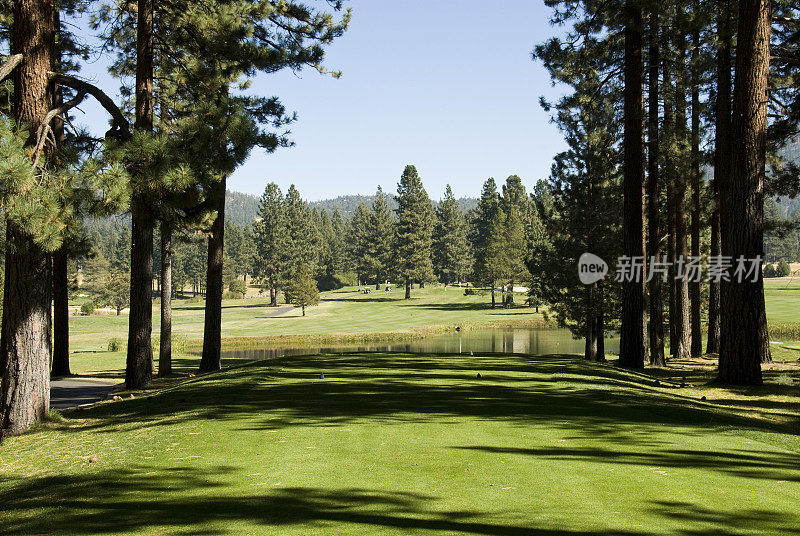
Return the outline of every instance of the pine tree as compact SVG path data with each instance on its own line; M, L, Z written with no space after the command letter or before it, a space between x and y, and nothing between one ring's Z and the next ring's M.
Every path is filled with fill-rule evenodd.
M575 270L565 268L574 265L583 253L591 253L603 259L615 259L620 254L622 239L619 215L622 211L622 171L618 165L621 139L618 95L623 88L619 78L609 77L604 81L605 57L596 52L609 45L589 33L591 25L576 24L573 31L563 40L555 38L537 47L535 53L555 78L569 85L574 90L554 104L541 99L544 110L553 112L553 119L562 131L569 149L555 156L547 191L538 193L537 198L542 204L540 212L548 237L529 258L529 270L537 276L543 299L560 325L567 327L577 336L585 336L585 358L592 361L604 360L604 332L616 320L610 313L618 308L620 287L602 280L585 286L581 283ZM572 41L581 41L582 47L572 47Z
M371 271L375 276L376 291L380 289L381 281L386 279L391 271L392 258L393 254L392 249L393 238L395 233L392 215L382 189L379 185L376 195L376 198L369 213L369 224L368 228L369 240L367 250L367 256Z
M137 117L150 116L150 122L137 121L140 130L152 130L154 70L159 69L159 84L166 79L177 84L171 89L177 98L172 107L184 112L182 118L196 134L181 137L194 143L183 147L184 153L189 155L208 197L207 206L216 216L209 233L208 264L208 298L206 306L202 371L216 370L221 367L219 358L224 236L224 204L226 179L252 148L258 146L269 152L288 144L286 137L268 130L281 128L294 118L286 115L277 99L232 92L231 87L245 87L258 72L271 73L287 67L298 70L308 65L325 72L322 62L325 46L343 33L349 21L349 10L339 21L329 14L299 2L243 1L207 3L202 5L182 0L160 5L156 25L153 21L151 0L139 0L140 5L133 11L128 3L104 8L96 26L107 23L109 40L117 45L121 58L114 71L121 75L130 70L131 19L136 17L138 55L136 59L137 83ZM134 234L138 231L133 247L136 259L132 281L132 310L129 334L129 383L140 385L150 380L145 370L152 357L144 343L152 321L144 308L149 306L149 297L144 279L152 262L152 229L144 226L143 213L147 203L152 186L160 183L159 177L151 181L136 180L134 190ZM341 10L342 2L331 4L335 11ZM246 127L248 122L257 126L255 131Z
M446 187L445 196L437 208L437 221L434 233L433 249L434 269L440 280L447 284L464 281L470 269L470 250L467 235L466 220L449 184Z
M334 274L349 270L351 264L349 258L347 247L346 238L349 234L348 223L343 217L339 209L335 208L331 216L331 221L332 233L330 245L331 249L331 261Z
M472 241L475 254L475 261L474 270L476 279L481 282L491 284L491 302L494 309L496 300L495 295L494 275L497 271L493 265L496 260L490 253L490 238L492 224L500 207L499 197L494 179L489 177L484 183L476 211L474 222Z
M286 291L286 302L302 308L302 315L305 316L305 311L306 307L319 304L319 292L310 269L303 264L292 269L292 274L287 282Z
M320 240L317 234L317 230L313 220L313 214L307 202L303 199L295 186L291 185L286 194L285 207L288 230L288 243L284 253L284 265L287 273L292 273L301 266L304 266L313 273L317 270L318 260L317 246Z
M656 4L649 12L648 59L647 162L647 250L650 258L661 259L663 254L664 229L661 216L664 209L662 198L663 185L660 170L661 166L660 145L660 78L661 56L660 9ZM649 361L651 365L662 367L666 366L664 343L663 293L664 283L661 277L654 277L648 282L649 338Z
M533 205L520 178L516 175L510 175L503 186L502 202L506 216L506 238L507 274L504 288L510 289L504 300L504 307L513 307L513 291L514 283L525 279L530 275L525 264L527 253L528 241L526 237L534 233L535 219L535 213Z
M483 278L491 286L492 308L496 307L495 291L498 282L503 280L508 276L510 263L507 248L507 217L501 206L498 206L489 224L485 240L483 253L487 261L484 267Z
M350 235L350 255L353 260L353 266L358 277L359 284L363 281L365 282L373 277L374 263L370 261L370 242L371 238L370 227L371 213L364 203L360 203L354 213L351 224Z
M4 118L0 121L0 157L4 170L0 199L3 206L6 225L6 263L2 332L0 339L0 368L3 372L0 387L0 437L21 433L49 412L49 380L52 280L49 264L49 254L59 249L67 237L76 233L81 215L93 206L116 208L127 179L118 166L110 166L95 158L68 158L49 142L60 127L60 121L53 121L82 102L89 94L101 100L107 97L99 89L87 83L76 84L72 78L55 71L56 14L52 3L29 0L14 2L10 47L11 55L1 69L4 77L12 73L14 89L10 99L14 123ZM75 96L55 107L52 81L80 89ZM105 105L119 119L121 115L117 107Z
M285 252L290 243L289 230L284 197L276 183L268 183L260 200L259 217L254 226L254 230L257 253L257 260L255 264L255 276L257 280L267 284L270 294L270 306L277 306L277 296L280 282L286 266L284 260Z
M513 295L514 283L525 279L529 273L525 265L526 253L526 241L523 221L518 208L513 204L509 204L505 216L503 240L504 248L504 261L503 265L504 287L507 293L504 299L504 308L513 307Z
M643 72L642 49L642 8L636 0L626 0L624 7L624 139L623 169L624 173L623 240L623 254L628 257L645 259L643 210L644 204L644 187L642 86ZM645 285L643 277L639 280L623 282L622 321L620 347L620 366L633 369L643 368L645 356Z
M130 297L129 274L113 268L107 275L100 294L100 304L109 306L114 309L119 317L122 309L128 306L130 302Z
M737 259L740 255L750 260L760 255L763 245L763 181L765 166L767 111L766 92L770 58L771 3L753 0L742 0L739 4L739 14L730 153L733 162L729 185L724 188L723 214L722 253ZM722 304L721 341L719 364L719 379L725 383L744 385L757 385L762 383L760 363L768 358L768 341L761 270L757 270L756 281L731 282L722 286Z
M422 282L433 280L432 250L432 235L434 223L434 211L429 197L423 186L416 169L413 165L407 165L398 184L398 192L396 199L399 205L397 211L398 220L395 238L396 271L406 286L405 298L410 300L412 283L416 280Z

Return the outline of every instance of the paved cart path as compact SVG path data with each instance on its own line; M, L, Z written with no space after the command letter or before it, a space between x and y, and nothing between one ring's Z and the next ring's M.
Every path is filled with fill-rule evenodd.
M51 381L51 407L60 410L71 408L90 403L105 400L111 392L115 386L120 385L120 381L116 380L94 378L66 378L62 379Z

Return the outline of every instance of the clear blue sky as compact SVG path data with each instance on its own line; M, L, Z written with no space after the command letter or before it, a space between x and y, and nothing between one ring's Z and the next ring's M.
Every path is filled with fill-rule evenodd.
M317 200L345 194L372 194L379 183L386 191L394 191L405 164L415 164L431 197L438 200L449 182L456 196L478 196L483 181L491 175L501 183L511 173L519 174L529 189L538 179L547 177L553 155L564 147L561 135L538 105L539 95L557 95L541 65L532 61L529 55L535 44L559 31L548 25L549 10L538 0L400 0L394 1L350 0L354 15L349 31L328 49L326 66L344 72L338 81L310 69L259 77L253 87L259 94L277 95L288 109L298 112L299 120L290 127L295 146L269 155L254 151L247 162L229 179L229 189L260 195L267 182L274 181L284 190L293 182L307 200ZM84 68L83 74L108 86L115 83L104 74L104 60ZM104 128L106 118L93 106L87 106L85 122L96 128Z

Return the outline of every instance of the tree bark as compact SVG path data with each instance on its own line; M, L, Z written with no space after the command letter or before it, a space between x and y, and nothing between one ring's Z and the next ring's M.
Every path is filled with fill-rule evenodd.
M673 200L672 207L675 223L674 234L675 257L678 262L688 260L688 220L686 212L687 196L687 173L682 151L678 150L675 161L671 162L673 185ZM687 277L676 277L672 282L675 286L674 294L675 304L675 327L676 347L671 349L672 356L682 359L690 356L690 336L689 283ZM688 135L686 111L686 41L680 36L677 40L677 60L680 71L675 75L675 139L680 147L688 140Z
M53 359L51 377L61 377L71 375L70 369L69 356L68 296L69 292L68 285L68 257L66 249L62 247L53 254Z
M713 189L715 200L714 207L711 217L711 257L722 255L722 237L725 232L721 213L727 210L723 205L727 196L725 190L730 180L731 150L730 146L732 89L731 84L731 9L730 0L720 0L717 6L717 27L718 41L716 74L717 94L715 109L715 143ZM721 286L719 282L711 281L709 288L708 338L707 353L719 353L721 334Z
M50 366L51 344L50 335L52 283L49 265L49 256L33 242L30 234L8 221L5 265L6 269L0 342L0 438L21 433L48 414L50 399ZM28 145L35 144L37 128L51 108L52 95L48 88L48 71L51 67L55 38L53 3L45 0L19 0L14 2L13 21L11 32L11 54L22 54L24 59L13 73L14 90L12 98L12 114L17 123L28 125L31 132Z
M771 21L771 2L763 0L740 0L731 138L732 171L729 184L724 190L726 198L722 217L726 223L722 238L723 254L737 258L753 259L763 254L763 208L769 65ZM719 379L722 383L741 385L758 385L762 383L761 362L767 358L765 350L768 342L763 293L763 279L759 264L755 279L738 282L735 277L722 288L722 301L721 344L719 362Z
M126 363L126 388L137 389L147 386L152 380L153 364L152 341L152 292L154 227L149 212L149 203L141 193L134 193L131 206L132 228L131 263L131 292L128 343ZM153 76L154 68L153 45L153 0L137 0L137 51L135 120L134 129L152 133L154 116L153 99Z
M66 245L53 253L52 261L53 269L53 356L51 372L51 377L61 377L71 375L69 360L69 312L68 253ZM65 139L64 122L62 116L54 117L52 126L54 138L56 142L56 158L60 158ZM54 71L60 70L61 64L60 38L55 45L52 61ZM53 109L60 108L63 104L63 91L61 87L53 87ZM55 34L60 36L60 9L53 9L54 22L53 26Z
M410 279L406 278L405 289L405 299L410 299L411 297L411 284Z
M695 28L692 33L691 78L691 156L692 168L691 172L692 200L691 228L691 255L698 259L700 254L700 220L701 216L700 193L701 165L700 158L700 84L699 61L700 38L699 30ZM701 310L701 296L700 279L689 281L691 340L691 353L693 357L703 356ZM698 7L695 2L694 7Z
M625 7L624 126L623 205L623 255L644 259L643 225L643 176L643 140L642 79L643 73L642 50L642 10L639 4L633 0L626 0ZM620 344L620 366L633 369L643 368L645 356L645 308L644 277L639 280L623 282L621 339Z
M161 275L160 279L161 293L161 315L159 360L158 377L167 377L172 374L172 306L171 302L172 296L172 230L170 224L161 222Z
M586 335L585 342L585 359L592 362L597 361L597 329L595 307L594 303L595 283L586 287L586 298L585 309L586 307L585 322Z
M216 187L216 206L217 216L213 223L208 241L208 253L206 295L203 350L199 372L208 372L221 370L221 312L223 288L223 261L226 179L223 175Z
M599 362L605 361L604 334L605 330L604 325L604 292L602 284L598 284L597 311L596 319L597 347L597 353L596 360Z
M648 228L649 236L648 247L649 255L660 258L662 249L661 245L663 236L660 214L659 151L659 69L660 63L658 10L651 14L648 85L649 95L648 126L648 178L647 183L648 201ZM653 277L649 283L649 333L650 350L649 357L651 365L661 367L666 365L664 350L663 281L661 277Z

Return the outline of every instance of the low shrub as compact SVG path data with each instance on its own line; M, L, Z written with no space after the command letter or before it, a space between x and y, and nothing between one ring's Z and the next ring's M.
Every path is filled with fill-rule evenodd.
M763 273L763 277L766 278L772 278L777 277L777 271L773 265L774 264L768 263L767 263L764 268Z
M224 300L229 300L242 299L244 295L243 293L228 290L223 293L222 298Z
M791 269L789 263L784 259L779 262L776 269L777 275L779 277L785 277L791 275Z
M91 315L93 314L95 310L95 306L93 301L92 300L88 300L82 304L80 308L81 314L86 316Z
M246 294L247 288L246 283L242 280L236 279L231 281L229 285L228 290L232 293L237 293L243 296Z
M123 350L125 344L123 340L117 337L113 337L115 338L110 339L107 346L108 351L119 352Z

